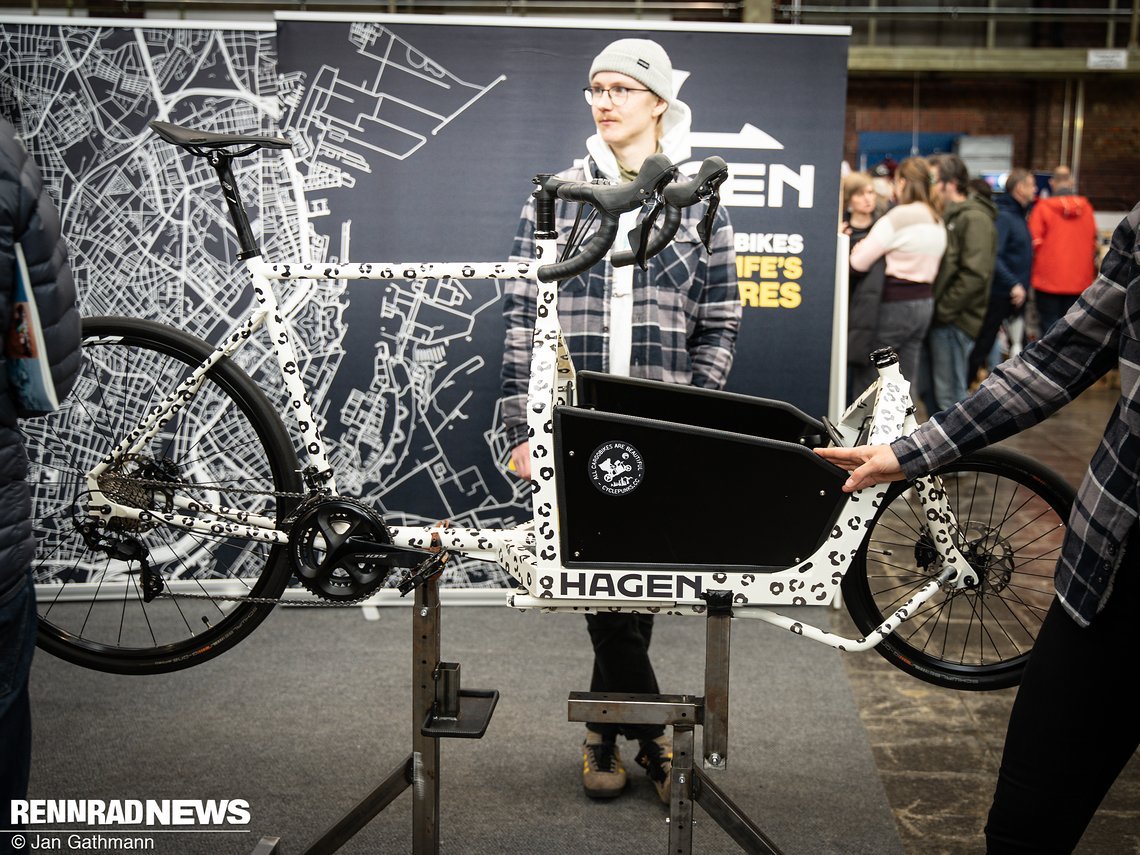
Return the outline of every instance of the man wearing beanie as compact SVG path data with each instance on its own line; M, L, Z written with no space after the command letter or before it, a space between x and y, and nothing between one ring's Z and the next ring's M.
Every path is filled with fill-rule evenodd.
M606 259L585 273L559 284L558 310L566 345L577 369L719 389L726 385L741 317L731 225L724 207L717 211L709 253L702 246L697 230L705 206L688 207L675 239L641 271L634 265L616 268ZM647 158L660 151L677 165L689 159L690 109L676 97L670 58L660 44L644 39L621 39L607 46L592 63L584 92L597 132L586 141L586 157L557 176L570 180L631 181ZM618 796L628 783L617 742L619 736L638 741L637 763L644 768L662 800L668 803L673 741L662 726L589 723L579 760L585 794L597 799ZM653 623L651 614L604 613L585 616L595 655L590 691L659 694L658 684L648 653ZM535 286L521 279L506 283L504 297L505 337L502 413L513 468L522 479L531 477L525 406L536 305ZM525 205L511 256L518 259L534 258L534 197ZM559 200L556 210L560 247L574 226L579 205ZM623 250L638 213L624 214L613 251Z

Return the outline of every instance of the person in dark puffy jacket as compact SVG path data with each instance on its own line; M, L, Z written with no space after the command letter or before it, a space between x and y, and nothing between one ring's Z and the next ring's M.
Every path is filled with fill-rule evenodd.
M1022 316L1030 287L1033 262L1033 242L1026 219L1036 196L1036 180L1030 171L1018 168L1011 170L1005 184L1005 193L996 199L998 211L997 221L998 244L988 310L970 355L968 373L969 380L973 381L981 368L985 367L1002 324L1005 320Z
M853 401L877 379L877 371L868 356L877 346L879 318L885 274L885 261L881 257L868 271L862 272L849 268L849 289L847 366L848 370L847 401ZM842 178L841 231L849 237L849 246L853 247L866 237L879 215L878 196L872 176L864 172L852 172Z
M37 617L31 567L36 544L32 530L30 490L25 480L29 461L17 420L44 414L22 409L9 382L7 354L0 350L0 479L0 806L26 797L31 751L31 715L27 685L35 643ZM80 369L80 317L58 215L44 187L39 170L19 140L14 125L0 117L0 319L6 332L11 322L16 284L16 243L23 249L38 310L57 396L62 399L72 388ZM10 834L0 834L0 853L12 852Z

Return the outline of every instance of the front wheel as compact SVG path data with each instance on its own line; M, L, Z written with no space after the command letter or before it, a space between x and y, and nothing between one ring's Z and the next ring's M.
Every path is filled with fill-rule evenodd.
M30 460L28 480L33 499L33 525L38 544L32 571L37 588L40 648L75 664L112 673L145 674L179 670L209 659L236 644L264 619L273 605L248 600L280 596L290 573L286 550L230 533L200 534L160 522L163 512L208 519L198 502L231 508L234 515L255 514L280 522L294 507L301 485L296 456L283 424L255 383L226 358L208 372L200 387L138 452L120 460L100 480L100 488L117 502L147 512L138 520L115 518L98 527L87 513L87 474L215 349L179 330L148 321L123 318L88 318L83 321L83 368L73 391L54 414L21 423ZM162 594L151 600L144 588L161 579Z
M977 588L939 591L875 647L881 655L901 670L935 685L957 689L988 690L1017 686L1042 622L1054 596L1054 573L1074 496L1073 488L1055 473L1023 455L993 447L965 457L938 471L957 524L952 537L981 580ZM909 481L890 484L882 505L842 585L846 607L859 630L866 636L942 570L941 561L928 532L916 488Z

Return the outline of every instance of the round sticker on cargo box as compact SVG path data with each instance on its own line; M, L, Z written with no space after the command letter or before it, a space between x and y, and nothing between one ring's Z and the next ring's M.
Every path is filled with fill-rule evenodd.
M642 456L633 446L621 441L612 441L601 444L592 454L588 466L588 474L595 487L604 493L615 496L630 493L638 487L644 478L645 470Z

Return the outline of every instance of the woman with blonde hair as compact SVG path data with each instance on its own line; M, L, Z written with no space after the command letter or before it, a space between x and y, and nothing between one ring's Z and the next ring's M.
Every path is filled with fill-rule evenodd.
M850 262L852 270L866 272L881 257L885 262L885 276L879 313L876 347L891 346L898 353L903 376L913 382L917 380L921 347L933 315L933 283L948 241L940 214L941 201L932 183L931 173L924 158L912 157L901 162L895 174L894 187L897 204L874 224L865 238L852 248Z
M851 172L842 177L842 220L845 233L852 236L855 243L853 232L858 232L861 240L878 216L878 195L873 185L871 176L866 172Z
M884 264L881 258L873 264L867 272L849 269L849 284L847 350L848 400L859 394L875 379L875 370L868 357L878 344L878 319L884 279ZM851 172L844 176L842 182L841 229L849 238L852 249L867 236L878 215L878 194L870 174L865 172Z

